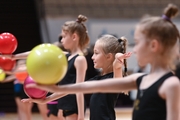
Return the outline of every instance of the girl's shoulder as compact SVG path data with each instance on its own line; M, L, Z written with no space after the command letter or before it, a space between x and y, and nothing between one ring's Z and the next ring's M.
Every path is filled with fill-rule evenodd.
M166 99L170 99L175 100L173 99L178 99L180 95L180 82L177 76L172 76L168 78L167 78L163 83L161 86L159 91L162 98Z
M85 56L81 55L78 55L75 59L74 65L76 66L74 67L78 67L79 66L80 68L84 67L82 68L87 68L87 62Z
M163 86L168 89L169 87L169 89L178 88L176 87L180 88L180 81L178 77L176 76L172 76L168 78L164 81Z
M80 55L76 57L75 62L81 63L82 61L82 63L85 62L86 62L86 60L85 56L80 56Z

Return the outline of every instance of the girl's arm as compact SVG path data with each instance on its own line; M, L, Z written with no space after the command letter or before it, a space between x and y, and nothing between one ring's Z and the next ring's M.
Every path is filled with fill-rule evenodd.
M124 64L124 59L126 59L130 57L132 53L130 52L124 54L120 53L116 53L114 62L113 63L113 70L114 76L112 77L117 78L122 78L123 76L123 72L122 68ZM127 95L128 95L128 90L127 92L122 92Z
M142 73L136 73L131 75L130 75L126 77L120 78L111 78L99 81L87 81L85 82L68 85L63 85L59 86L53 85L44 85L30 84L26 86L29 87L33 87L48 91L52 92L63 93L73 94L78 93L94 93L98 92L105 93L119 93L121 91L128 91L130 90L137 89L136 83L136 79L142 75L144 74Z
M52 101L56 100L67 95L68 94L58 93L54 93L48 96L44 99L35 99L29 98L20 100L23 102L30 103L32 102L40 104L45 104Z
M26 52L25 52L13 55L12 58L13 59L15 60L20 59L26 59L30 52L30 51Z
M2 82L1 80L1 83L5 83L14 81L16 78L14 75L9 75L11 76L7 76Z
M76 83L79 83L84 82L87 68L87 64L86 59L84 56L78 56L76 59L74 65L75 63L76 73ZM77 93L76 95L78 110L78 120L84 120L84 94L82 93Z
M13 60L22 59L26 59L30 52L30 51L26 52L25 52L13 55L0 55L0 56L8 58Z
M171 77L167 79L162 85L159 90L159 93L162 98L165 99L167 108L167 120L180 120L180 113L179 115L180 111L180 86L179 79L175 77Z
M6 56L8 55L4 56L10 58L14 60L21 59L26 59L30 53L32 51L28 51L28 52L19 53L19 54L12 55ZM68 52L64 51L63 52L64 54L68 54Z
M21 72L23 72L27 71L27 68L25 63L20 65L19 65L11 72L14 74Z
M9 75L13 75L13 72L11 71L2 71L6 74Z

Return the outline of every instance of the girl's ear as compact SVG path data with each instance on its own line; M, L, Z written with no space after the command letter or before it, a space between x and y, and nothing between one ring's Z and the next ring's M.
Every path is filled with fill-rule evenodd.
M152 52L156 52L160 50L161 50L161 46L159 42L155 39L153 39L152 41L151 39L150 46Z
M106 54L107 61L108 60L114 59L113 58L113 54L111 53L110 53Z
M78 37L77 33L73 33L72 36L72 40L75 41L79 39L79 35Z

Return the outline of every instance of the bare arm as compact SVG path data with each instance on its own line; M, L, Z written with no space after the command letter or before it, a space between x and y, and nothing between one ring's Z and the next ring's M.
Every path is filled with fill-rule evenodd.
M13 55L0 55L0 56L8 58L13 60L22 59L26 59L30 52L30 51L26 52L25 52Z
M160 96L164 99L165 99L167 108L167 120L180 120L180 113L179 115L180 111L180 86L179 79L178 79L175 77L171 77L171 79L170 77L168 81L168 78L163 84L159 91Z
M68 94L58 93L54 93L48 96L44 99L35 99L29 98L20 100L23 102L27 102L25 103L29 102L28 103L32 102L40 104L45 104L52 101L56 100L67 95Z
M112 77L117 78L122 78L123 76L123 70L122 70L124 63L124 59L126 59L130 57L132 53L130 52L124 54L120 53L116 53L114 62L113 63L113 68L114 76ZM128 95L128 91L124 92L126 91L123 91L124 94Z
M107 79L100 81L87 81L82 83L78 83L69 85L63 85L59 86L53 85L44 85L30 84L26 86L29 87L33 87L41 89L52 92L63 93L73 94L76 93L94 93L98 92L105 93L119 93L121 91L127 91L132 90L137 88L136 83L136 79L140 76L144 74L142 73L135 73L137 74L133 74L126 77L120 78L115 78Z
M76 73L76 83L79 83L84 82L87 68L87 64L86 59L84 56L78 56L76 59L74 65L75 63ZM78 119L81 120L79 119L84 119L84 94L82 93L77 93L76 95L78 110Z
M16 60L19 59L26 59L30 52L30 51L26 52L25 52L17 54L12 56L12 59Z
M27 69L26 64L20 64L22 65L18 65L12 72L14 74L21 72L23 72L27 71Z
M70 93L82 92L83 90L83 93L94 93L98 92L105 93L119 93L121 91L128 91L134 89L136 89L136 82L135 82L138 76L139 78L140 74L133 74L135 75L131 75L123 78L113 78L100 81L89 81L82 83L77 84L75 85L63 86L59 86L60 89L62 89L58 92L62 91Z
M11 75L7 77L2 81L1 82L1 83L5 83L14 81L16 77L13 75Z

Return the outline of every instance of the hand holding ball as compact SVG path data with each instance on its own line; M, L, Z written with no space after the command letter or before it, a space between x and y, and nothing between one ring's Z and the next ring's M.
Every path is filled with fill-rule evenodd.
M35 81L29 76L25 79L24 84L24 90L28 97L35 99L44 99L46 97L47 93L48 92L35 88L27 88L26 85L33 83L35 83Z

